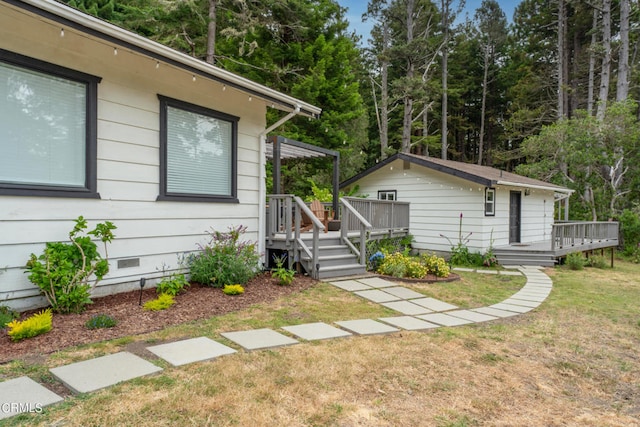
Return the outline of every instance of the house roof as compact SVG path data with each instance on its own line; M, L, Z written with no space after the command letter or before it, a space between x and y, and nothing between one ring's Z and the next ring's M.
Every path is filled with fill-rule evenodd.
M473 164L422 156L406 153L396 153L383 161L355 176L341 183L340 188L345 187L380 169L397 160L402 160L434 170L470 181L488 187L493 187L497 185L503 185L546 190L562 193L571 194L573 190L564 187L490 167Z
M314 118L322 112L320 108L257 83L178 51L85 13L53 0L3 0L8 4L59 24L63 28L72 28L107 42L116 47L121 47L145 55L154 60L183 69L198 76L204 77L244 92L251 96L265 100L274 108Z

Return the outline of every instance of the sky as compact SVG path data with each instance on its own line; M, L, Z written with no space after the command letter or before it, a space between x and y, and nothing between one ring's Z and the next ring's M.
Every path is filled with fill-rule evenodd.
M361 15L366 12L368 0L336 0L340 5L348 9L346 17L350 24L350 29L355 30L357 34L361 35L364 45L369 35L372 25L372 21L362 22ZM520 0L497 0L506 16L508 21L512 21L514 11L516 6ZM460 16L463 20L466 13L470 17L468 18L472 19L476 9L480 7L482 0L466 0L465 8Z

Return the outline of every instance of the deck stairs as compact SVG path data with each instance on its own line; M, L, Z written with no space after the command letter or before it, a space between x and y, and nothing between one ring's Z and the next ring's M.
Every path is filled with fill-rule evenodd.
M324 279L360 275L366 274L366 266L359 264L357 256L353 254L347 245L341 242L341 237L337 234L334 236L322 236L319 240L319 244L318 279ZM299 261L305 271L310 272L313 270L312 259L303 251L301 251ZM302 239L309 248L313 250L313 238L304 236Z
M533 249L525 245L521 247L516 247L512 246L507 249L494 248L494 252L499 264L505 266L520 265L551 267L555 266L556 262L556 257L553 251L547 250L541 250Z

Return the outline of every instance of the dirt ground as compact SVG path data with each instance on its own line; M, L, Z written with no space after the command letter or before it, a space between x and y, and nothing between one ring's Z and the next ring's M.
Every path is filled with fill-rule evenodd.
M52 330L43 335L13 343L5 332L0 335L0 363L5 363L11 360L41 356L67 347L145 333L161 329L165 327L199 319L207 318L243 309L254 304L272 301L282 296L304 290L318 282L307 276L297 275L291 286L280 286L269 273L263 273L252 280L246 285L244 294L235 296L227 296L218 288L213 288L194 283L184 292L176 297L176 303L170 310L154 311L146 311L139 305L140 297L139 290L98 298L82 314L54 314ZM92 317L99 314L108 314L118 321L117 326L111 328L87 329L84 324ZM157 297L155 287L142 290L142 304ZM22 319L35 311L22 313Z

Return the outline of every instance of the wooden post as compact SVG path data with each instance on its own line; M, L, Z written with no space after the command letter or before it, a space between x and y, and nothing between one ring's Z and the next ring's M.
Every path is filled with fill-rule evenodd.
M611 247L611 255L610 264L611 268L614 268L614 247Z

